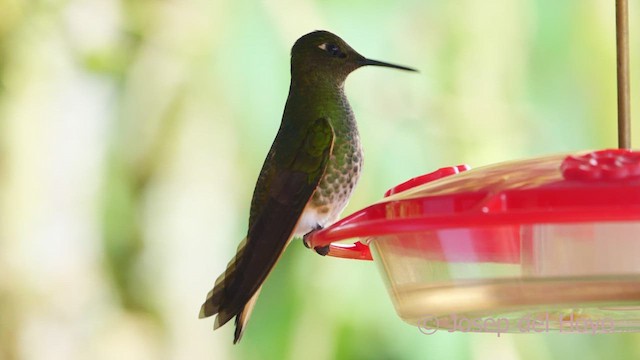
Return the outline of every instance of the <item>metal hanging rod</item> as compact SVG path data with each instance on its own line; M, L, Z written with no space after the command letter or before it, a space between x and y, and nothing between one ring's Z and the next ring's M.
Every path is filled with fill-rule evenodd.
M630 95L629 72L629 63L628 2L627 0L615 0L616 10L616 36L617 68L618 126L618 147L622 149L627 149L631 148L630 129Z

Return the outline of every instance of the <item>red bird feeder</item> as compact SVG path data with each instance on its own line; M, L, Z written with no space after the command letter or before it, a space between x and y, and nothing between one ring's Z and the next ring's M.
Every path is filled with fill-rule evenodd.
M640 152L615 149L568 155L557 155L493 165L471 170L464 166L445 168L402 184L388 191L384 200L346 217L332 226L309 235L308 242L312 247L323 246L345 239L358 238L359 242L351 246L331 244L329 255L357 259L373 258L379 265L398 314L405 321L422 327L425 320L438 321L439 327L452 329L451 314L470 319L504 319L513 333L520 331L519 324L525 316L548 319L545 328L561 330L567 318L607 322L611 331L626 331L640 328Z
M412 179L389 190L384 199L308 236L307 241L312 248L330 245L329 255L346 258L376 260L398 314L404 320L423 329L443 329L482 332L540 332L544 331L601 332L640 331L640 152L629 150L629 99L626 1L616 1L618 45L619 148L549 156L492 165L471 170L465 165L446 168ZM358 239L354 244L336 244L347 239Z

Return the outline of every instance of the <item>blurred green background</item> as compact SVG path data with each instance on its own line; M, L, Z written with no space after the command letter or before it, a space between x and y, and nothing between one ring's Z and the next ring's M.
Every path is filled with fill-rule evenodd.
M398 319L374 263L323 258L294 242L266 283L242 343L231 346L233 325L212 333L213 320L197 320L199 306L245 234L250 197L263 159L278 128L288 89L290 47L298 37L317 28L336 32L366 57L420 68L419 75L378 68L360 69L347 80L346 90L358 119L366 160L361 181L344 216L380 199L386 189L409 178L448 165L466 163L474 167L511 159L616 145L614 0L473 0L321 1L267 0L0 0L0 359L406 359L423 358L475 359L640 358L640 335L510 335L445 333L427 336ZM637 100L640 68L638 2L631 0L631 27L633 98ZM637 120L640 102L631 105Z

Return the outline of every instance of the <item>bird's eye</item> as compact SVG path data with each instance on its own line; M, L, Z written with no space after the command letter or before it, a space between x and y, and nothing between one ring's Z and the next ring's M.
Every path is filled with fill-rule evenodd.
M324 43L320 45L319 44L319 48L325 51L331 55L332 56L337 57L344 58L347 56L340 49L337 45L330 43Z

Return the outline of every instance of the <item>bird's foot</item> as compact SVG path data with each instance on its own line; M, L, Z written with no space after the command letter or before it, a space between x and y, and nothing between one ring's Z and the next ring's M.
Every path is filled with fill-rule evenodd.
M316 226L310 231L306 234L302 236L304 237L302 238L304 246L309 249L311 248L311 247L308 241L308 237L315 232L324 228L318 224L316 224Z
M325 245L327 246L315 247L314 249L318 254L322 256L326 256L329 253L330 249L330 245Z
M312 233L310 232L306 234L305 234L302 239L303 241L303 245L308 249L312 248L311 247L308 242L307 239L308 235Z
M315 232L324 228L320 225L318 224L314 227L315 228L303 236L303 243L305 247L310 248L312 248L311 247L308 241L308 237ZM325 246L319 246L314 248L314 249L318 254L322 256L326 256L329 252L330 248L330 244Z

